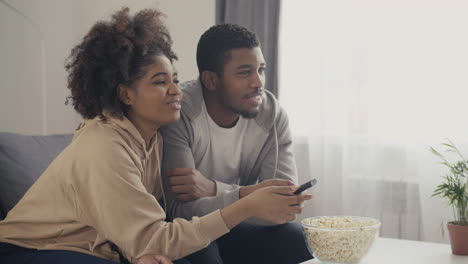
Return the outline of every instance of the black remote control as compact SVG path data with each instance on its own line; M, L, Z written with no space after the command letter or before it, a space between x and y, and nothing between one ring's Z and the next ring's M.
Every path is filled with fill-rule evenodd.
M314 186L317 182L316 178L311 180L301 185L294 193L295 195L299 194L308 189Z

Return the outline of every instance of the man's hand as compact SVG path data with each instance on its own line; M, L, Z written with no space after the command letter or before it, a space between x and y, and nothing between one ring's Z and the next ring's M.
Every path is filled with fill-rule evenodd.
M160 255L145 255L136 260L138 261L135 263L138 264L172 264L172 261L168 258L166 256Z
M292 186L296 185L292 182L287 180L275 179L270 179L264 181L257 184L246 186L241 188L239 192L239 198L242 198L250 194L258 189L271 186Z
M214 181L209 180L202 175L198 170L190 168L175 168L168 170L168 178L170 187L172 191L175 195L178 200L183 201L190 201L198 199L203 197L216 196L216 185Z

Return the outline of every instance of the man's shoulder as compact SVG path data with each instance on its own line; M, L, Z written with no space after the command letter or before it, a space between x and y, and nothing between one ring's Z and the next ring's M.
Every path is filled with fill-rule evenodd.
M182 108L180 114L180 118L178 121L162 126L159 131L160 131L164 139L167 140L167 138L175 136L176 134L181 135L187 136L189 138L193 135L194 123L193 123L202 111L202 107L203 99L201 87L199 80L192 80L180 84L180 87L183 93L182 102Z
M194 80L185 82L180 85L183 93L181 114L185 116L189 119L192 120L198 116L201 112L203 100L202 88L199 80Z

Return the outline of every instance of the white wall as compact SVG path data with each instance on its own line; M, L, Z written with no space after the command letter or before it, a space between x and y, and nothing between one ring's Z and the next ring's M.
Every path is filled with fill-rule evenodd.
M28 134L40 134L71 133L81 119L71 106L64 106L65 99L69 94L66 84L67 75L63 63L74 45L78 44L80 40L97 20L108 19L111 13L127 5L132 13L144 8L157 7L167 15L166 22L174 41L174 48L180 60L176 64L181 81L197 78L197 71L195 57L196 45L201 34L215 22L215 0L190 1L186 0L98 0L0 0L0 92L0 132L12 132ZM24 14L26 18L8 8L6 3Z

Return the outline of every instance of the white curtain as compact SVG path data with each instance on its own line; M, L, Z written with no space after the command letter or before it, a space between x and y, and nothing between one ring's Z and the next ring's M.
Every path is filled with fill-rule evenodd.
M355 215L375 217L382 221L381 236L438 242L448 242L442 230L445 222L453 219L452 211L445 206L444 200L430 196L446 171L428 150L429 146L439 147L446 137L452 139L464 153L468 154L468 36L468 2L449 0L395 0L391 1L371 0L350 0L346 1L326 0L283 1L280 28L280 99L290 118L301 183L310 177L317 178L318 183L312 191L317 197L308 204L302 217L321 215Z

